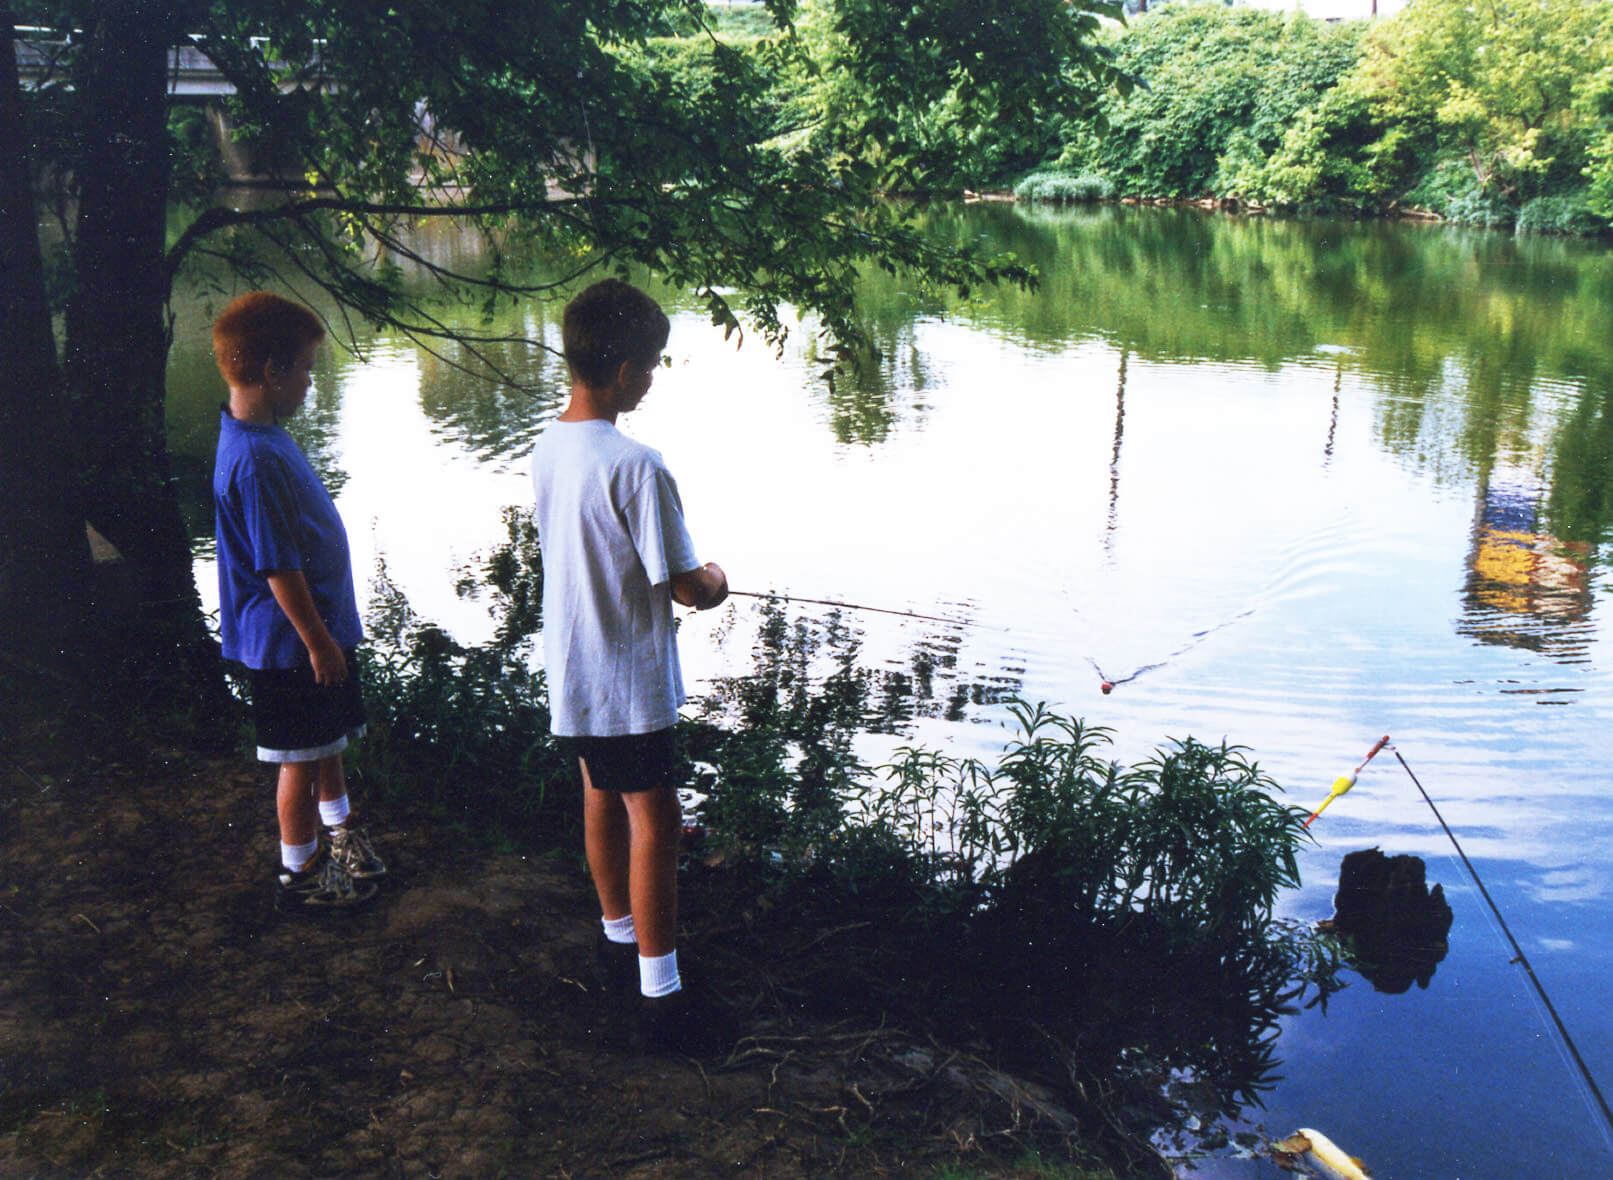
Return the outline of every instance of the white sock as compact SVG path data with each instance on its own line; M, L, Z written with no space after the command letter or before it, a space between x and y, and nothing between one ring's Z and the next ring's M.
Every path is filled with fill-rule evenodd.
M350 815L349 797L345 794L337 799L328 801L322 800L317 803L322 823L327 827L334 827L343 823Z
M656 998L669 995L681 989L681 979L678 971L676 950L665 955L653 957L639 955L641 992L645 997Z
M630 914L618 919L606 919L602 917L602 924L605 936L609 942L619 944L632 944L636 942L636 934L632 916Z
M305 844L295 845L281 844L282 866L293 872L300 871L308 865L318 853L319 844L317 838Z

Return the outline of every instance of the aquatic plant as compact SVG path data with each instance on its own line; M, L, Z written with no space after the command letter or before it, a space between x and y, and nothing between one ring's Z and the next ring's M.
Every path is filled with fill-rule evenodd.
M1100 758L1093 752L1109 741L1109 730L1018 700L1008 705L1021 730L993 766L976 759L951 759L923 749L906 748L882 772L886 781L869 802L865 817L897 834L911 853L942 866L951 886L977 906L999 903L1046 864L1057 877L1060 908L1073 920L1127 929L1140 921L1191 942L1214 936L1258 935L1268 924L1278 891L1298 884L1296 849L1302 838L1303 812L1276 801L1277 785L1234 745L1209 746L1190 738L1170 742L1151 758L1129 769Z
M1110 199L1114 194L1114 185L1108 178L1094 174L1075 175L1057 171L1040 171L1025 177L1014 188L1014 195L1018 200L1051 203L1091 203Z

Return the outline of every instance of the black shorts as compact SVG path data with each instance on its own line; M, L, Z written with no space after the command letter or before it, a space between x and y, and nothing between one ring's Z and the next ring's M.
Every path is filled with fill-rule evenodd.
M597 789L622 794L682 786L685 778L673 727L646 734L611 737L570 737L561 739L563 748L586 764L590 782Z
M250 692L258 758L267 762L292 762L315 761L341 752L351 740L362 736L367 721L356 671L354 650L344 651L349 669L347 678L340 685L322 686L315 682L312 667L305 663L290 669L249 670Z

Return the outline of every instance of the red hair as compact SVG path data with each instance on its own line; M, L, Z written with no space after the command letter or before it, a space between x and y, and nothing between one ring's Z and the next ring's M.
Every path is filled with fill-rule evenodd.
M263 380L267 364L273 362L277 367L289 368L308 344L323 340L326 333L321 320L304 306L267 291L253 291L237 297L226 307L213 326L212 337L215 359L224 378L230 385L253 385Z

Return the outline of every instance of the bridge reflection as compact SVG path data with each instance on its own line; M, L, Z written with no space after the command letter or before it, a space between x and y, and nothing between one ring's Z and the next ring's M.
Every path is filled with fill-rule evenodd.
M1544 491L1538 479L1520 468L1484 473L1478 487L1478 505L1462 597L1463 614L1456 627L1459 634L1484 642L1533 651L1568 663L1586 658L1593 598L1589 567L1590 545L1560 541L1542 528L1540 507Z

